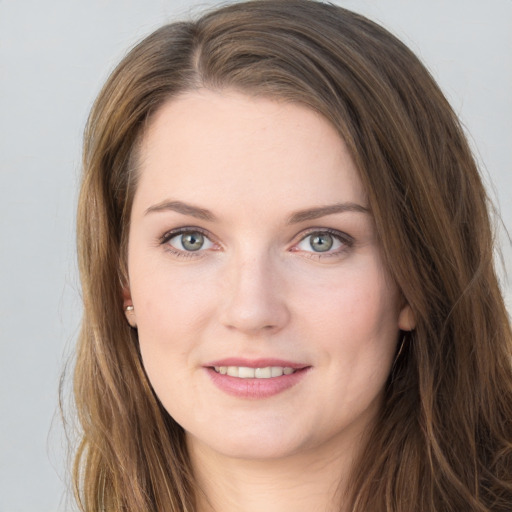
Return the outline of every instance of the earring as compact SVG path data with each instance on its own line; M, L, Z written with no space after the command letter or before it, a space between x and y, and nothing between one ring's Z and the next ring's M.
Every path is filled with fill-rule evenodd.
M129 305L125 307L125 311L128 312L130 312L134 310L134 306L133 305Z

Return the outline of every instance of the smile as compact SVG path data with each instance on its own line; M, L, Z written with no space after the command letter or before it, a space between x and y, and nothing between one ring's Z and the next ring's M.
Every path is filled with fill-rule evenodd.
M278 377L285 375L290 375L296 372L296 369L290 367L270 366L260 368L256 368L240 366L214 366L214 371L222 375L226 375L243 379L268 379Z

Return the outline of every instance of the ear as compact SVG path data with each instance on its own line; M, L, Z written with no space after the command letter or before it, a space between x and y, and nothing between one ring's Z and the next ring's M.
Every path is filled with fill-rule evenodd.
M123 297L123 308L125 316L128 322L131 327L136 328L137 326L136 319L136 315L133 303L131 297L131 293L128 285L124 285L122 293Z
M416 325L416 320L413 312L410 306L406 303L400 311L398 319L398 326L400 330L405 331L411 331L415 329Z

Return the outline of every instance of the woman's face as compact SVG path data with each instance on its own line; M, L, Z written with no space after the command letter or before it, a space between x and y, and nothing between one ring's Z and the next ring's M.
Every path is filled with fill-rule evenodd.
M140 180L134 199L129 236L128 264L129 286L125 291L126 301L134 304L134 311L127 314L130 322L137 326L143 362L152 385L168 413L187 431L188 441L228 456L275 458L357 439L376 415L395 352L400 325L408 311L384 267L365 193L344 143L326 120L304 106L253 98L227 91L218 93L202 90L171 100L158 111L144 138L140 155Z

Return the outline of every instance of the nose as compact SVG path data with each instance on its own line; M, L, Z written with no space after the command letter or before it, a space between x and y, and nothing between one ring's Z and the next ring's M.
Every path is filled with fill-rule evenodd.
M284 284L277 265L273 264L269 255L259 257L235 258L226 274L221 301L220 319L222 324L231 330L235 330L250 336L265 334L272 334L281 330L289 321L290 313L286 303L285 296Z

